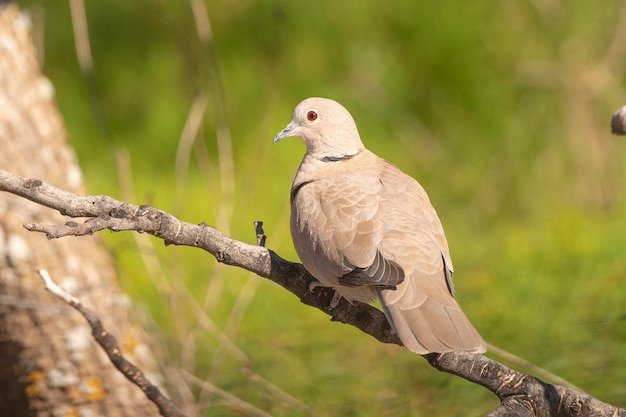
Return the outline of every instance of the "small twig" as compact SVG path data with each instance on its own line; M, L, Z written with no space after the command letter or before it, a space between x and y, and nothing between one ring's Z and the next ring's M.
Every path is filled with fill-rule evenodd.
M82 310L83 308L78 298L75 297L70 294L57 285L51 278L47 270L41 269L42 270L37 270L37 272L43 280L45 285L45 289L58 297L75 308L84 315L85 315ZM90 320L86 315L85 317L89 322Z
M254 226L255 226L257 242L257 246L265 247L266 237L264 233L263 226L263 222L258 220L253 222Z
M96 341L103 349L113 364L126 378L137 386L143 391L147 398L153 402L158 408L161 415L168 417L185 417L185 415L175 404L162 394L160 390L147 379L142 371L123 356L121 350L114 337L107 332L98 316L93 312L82 304L79 299L71 295L56 284L45 269L37 270L44 283L47 290L61 299L81 313L92 329L92 335Z

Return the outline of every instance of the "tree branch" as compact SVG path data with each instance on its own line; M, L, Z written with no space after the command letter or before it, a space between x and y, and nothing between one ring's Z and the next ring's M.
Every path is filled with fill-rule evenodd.
M205 224L196 225L184 222L165 212L146 206L137 206L105 196L83 196L61 190L38 180L22 178L0 169L0 190L24 197L36 203L52 208L65 215L74 218L90 218L82 223L68 222L64 225L49 225L30 223L24 226L27 230L45 233L49 239L67 236L83 236L106 229L113 231L132 230L153 235L163 240L166 245L178 245L202 248L213 255L220 262L246 269L277 283L300 298L302 302L328 314L333 320L354 326L384 343L402 344L390 327L383 313L374 307L357 302L351 304L342 299L332 310L329 305L334 293L331 289L319 287L311 290L309 285L316 280L299 264L288 262L264 247L251 245L228 238L217 230ZM423 356L433 367L441 371L453 374L485 387L500 398L501 404L489 416L580 416L585 415L626 417L626 410L602 402L577 390L548 384L536 378L513 370L482 355L456 351L442 354L429 354ZM263 242L262 231L257 224L257 240Z
M64 301L82 314L92 329L92 336L105 352L116 368L130 381L142 390L145 395L157 406L161 415L165 417L187 417L175 404L162 394L158 387L154 385L149 381L141 370L122 355L121 350L116 340L104 327L101 321L96 314L82 304L80 300L68 293L56 284L50 276L47 270L38 270L37 272L44 282L46 290L50 292Z

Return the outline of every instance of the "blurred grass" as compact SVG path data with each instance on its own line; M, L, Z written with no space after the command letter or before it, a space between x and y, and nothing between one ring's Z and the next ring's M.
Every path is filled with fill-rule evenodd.
M255 242L252 220L264 220L268 246L289 259L297 260L288 233L288 190L305 146L296 139L272 146L271 137L287 123L294 105L307 96L334 97L352 111L367 146L415 177L425 186L443 221L455 261L457 295L464 309L489 343L511 351L567 379L602 400L626 407L625 273L626 224L624 143L608 133L611 111L623 105L626 82L626 5L618 0L563 2L552 0L398 2L371 4L356 1L303 3L280 1L206 2L214 43L204 46L197 37L191 5L175 1L91 2L85 5L95 69L90 77L78 68L68 3L21 1L44 21L45 73L51 78L90 191L153 205L190 222L219 223L234 239ZM122 284L138 305L150 312L165 343L163 362L176 364L274 415L408 416L483 415L498 403L490 393L455 377L437 373L420 358L396 347L381 345L352 328L332 323L271 283L239 270L218 265L206 254L187 248L165 248L156 239L117 234L104 237L118 263ZM185 122L196 97L208 98L199 137L186 172L175 171L175 157ZM217 125L226 117L232 145L235 178L221 178L226 157L217 145ZM217 341L200 318L198 307L244 352L220 354ZM190 388L206 407L205 415L242 415L213 396ZM272 383L309 407L309 412L272 388ZM230 191L223 180L235 180Z

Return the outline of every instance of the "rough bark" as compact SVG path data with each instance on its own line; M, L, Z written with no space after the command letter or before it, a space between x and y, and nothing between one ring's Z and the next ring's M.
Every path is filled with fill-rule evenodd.
M121 342L125 355L156 378L157 374L145 337L140 328L135 326L128 301L116 284L116 274L110 257L98 239L69 239L52 242L25 230L22 225L30 221L59 222L60 216L52 210L3 192L0 196L0 359L0 416L105 415L117 416L158 415L158 409L145 398L140 389L126 381L91 338L90 329L81 315L45 291L35 269L47 268L61 283L94 309L103 313L102 320ZM42 76L30 36L30 22L15 5L2 5L0 9L0 167L28 177L41 177L67 190L83 192L84 188L80 170L67 141L65 128L54 102L54 90L50 82Z

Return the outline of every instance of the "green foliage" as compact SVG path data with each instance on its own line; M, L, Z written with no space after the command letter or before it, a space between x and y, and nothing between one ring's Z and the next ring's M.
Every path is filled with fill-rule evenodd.
M153 205L191 222L206 221L237 239L254 243L253 219L264 220L270 248L295 261L288 230L288 192L304 146L295 139L272 146L271 137L287 123L294 105L307 96L327 96L342 102L353 114L367 146L415 177L425 186L444 223L455 263L457 293L462 306L486 340L551 370L605 401L626 406L625 273L626 222L624 144L608 133L611 112L624 104L626 41L618 32L626 23L624 4L618 0L470 2L366 2L207 1L213 44L204 46L198 39L190 6L186 2L113 0L86 4L94 66L93 74L82 73L77 65L69 7L64 1L32 8L45 17L45 73L51 78L90 191ZM211 257L188 248L165 248L153 238L138 249L133 236L118 234L105 237L119 264L122 283L136 302L150 311L169 346L165 358L201 376L210 371L211 382L275 415L291 416L308 414L243 371L252 370L310 407L313 414L350 416L483 415L497 404L492 394L455 377L438 374L420 358L396 347L384 346L346 326L330 323L324 315L303 306L281 288L245 272L215 264ZM175 161L183 129L195 97L206 97L206 112L187 169L176 169ZM201 325L198 312L185 297L196 300L209 317L234 340L249 362L225 352L215 337ZM240 415L213 400L205 415ZM231 139L233 170L229 170L228 138L218 143L225 122Z

